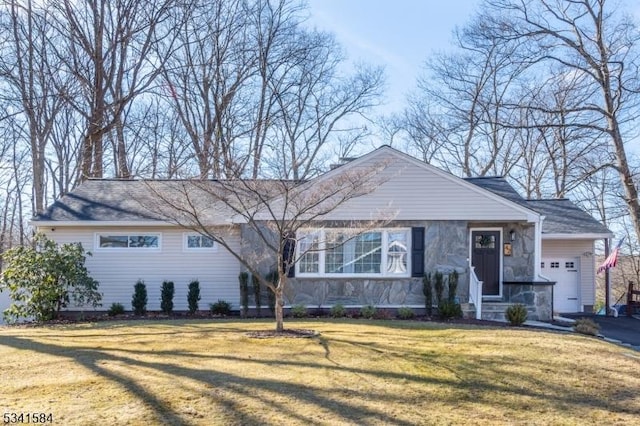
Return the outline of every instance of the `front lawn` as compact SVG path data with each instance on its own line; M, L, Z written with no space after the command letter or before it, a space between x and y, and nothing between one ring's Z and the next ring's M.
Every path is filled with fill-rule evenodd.
M51 413L55 424L374 424L633 424L640 416L640 353L588 337L524 329L478 327L418 322L349 320L287 321L284 326L318 330L321 337L306 339L251 339L245 332L273 328L271 321L231 320L166 321L113 322L36 328L0 328L0 407L4 413Z

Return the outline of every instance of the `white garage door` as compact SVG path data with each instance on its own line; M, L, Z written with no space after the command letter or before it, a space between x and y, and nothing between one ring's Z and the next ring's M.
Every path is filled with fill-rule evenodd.
M580 312L579 299L579 258L545 258L542 262L542 274L551 280L556 282L554 289L554 312L567 313Z

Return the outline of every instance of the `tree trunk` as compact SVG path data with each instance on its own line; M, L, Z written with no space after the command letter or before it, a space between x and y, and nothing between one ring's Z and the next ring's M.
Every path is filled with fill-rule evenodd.
M131 178L131 173L129 169L127 159L128 161L126 146L123 123L122 119L119 115L116 119L115 129L116 145L115 149L116 151L116 158L117 164L116 173L117 173L116 177L128 179Z
M283 283L284 285L283 279L281 274L279 282L275 290L275 312L276 328L276 332L280 332L284 331L283 318L283 308L284 304L283 295Z

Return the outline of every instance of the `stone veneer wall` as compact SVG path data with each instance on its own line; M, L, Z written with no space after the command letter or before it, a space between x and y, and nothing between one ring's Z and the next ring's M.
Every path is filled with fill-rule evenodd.
M537 279L534 277L535 269L535 229L533 225L529 224L524 225L520 224L508 225L503 227L503 236L507 241L502 242L509 242L509 232L514 229L516 238L512 243L512 256L503 256L503 281L531 281Z
M529 313L529 319L544 321L552 320L551 311L551 303L552 299L551 286L531 285L531 281L536 281L535 272L535 228L533 224L508 223L497 224L493 223L470 223L469 228L502 228L503 239L502 244L512 242L512 256L503 256L503 282L522 282L522 284L515 284L503 285L503 296L501 302L514 304L519 303L527 306ZM510 241L510 230L515 231L515 241Z
M346 278L333 277L329 278L290 278L285 293L287 304L303 304L313 306L323 306L339 304L348 305L407 306L424 306L424 298L421 278ZM468 229L466 221L398 221L387 227L425 227L425 271L430 272L440 271L447 274L455 270L460 274L457 296L463 301L468 300Z
M540 321L552 321L552 291L553 285L528 284L524 283L522 284L513 284L504 286L504 298L505 302L516 304L522 304L528 307L529 312L528 319Z
M399 221L392 224L396 227L406 227L425 226L425 272L441 271L445 275L455 270L460 274L457 295L462 303L468 302L469 288L468 261L469 257L469 229L487 227L503 229L503 237L506 241L512 228L516 233L516 239L512 244L512 256L503 256L503 281L523 281L522 285L504 285L503 290L503 302L522 303L529 307L532 319L547 320L551 319L551 288L547 286L534 286L523 283L534 280L534 240L535 234L533 225L523 224L469 223L465 221ZM285 294L285 303L289 305L300 304L311 306L331 306L339 303L345 305L410 306L424 306L421 278L333 278L289 278ZM273 261L266 258L261 241L248 226L242 228L243 250L246 256L255 256L262 259L261 270L266 274L273 265Z

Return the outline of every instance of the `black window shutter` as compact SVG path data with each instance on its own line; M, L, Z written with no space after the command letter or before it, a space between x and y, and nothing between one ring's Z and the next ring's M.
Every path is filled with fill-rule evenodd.
M287 277L295 277L295 266L294 262L295 258L295 247L296 243L295 236L288 236L284 242L283 251L283 268L287 275Z
M425 259L425 227L413 227L411 230L411 242L412 240L411 259L412 277L422 277L425 272L424 257Z

